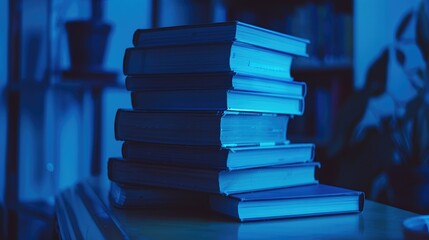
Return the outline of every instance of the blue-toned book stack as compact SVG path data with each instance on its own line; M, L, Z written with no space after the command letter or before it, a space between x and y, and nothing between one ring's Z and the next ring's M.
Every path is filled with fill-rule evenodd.
M287 128L289 120L304 113L306 86L304 82L294 81L290 73L291 64L295 57L306 57L309 41L240 22L227 22L198 25L136 30L133 37L133 47L125 50L123 71L126 76L126 87L131 93L132 109L118 109L115 120L115 138L123 141L122 158L109 158L108 172L112 185L110 194L114 204L119 207L206 207L231 216L241 221L354 212L361 212L363 205L363 193L318 184L314 174L319 165L314 159L315 146L311 143L291 143L287 137Z

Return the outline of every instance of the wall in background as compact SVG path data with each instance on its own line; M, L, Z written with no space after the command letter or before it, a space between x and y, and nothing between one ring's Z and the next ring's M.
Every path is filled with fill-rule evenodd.
M58 74L70 67L67 37L65 29L65 22L73 20L87 20L90 16L90 1L82 0L52 0L51 4L50 21L37 17L37 13L47 0L37 6L30 0L24 0L26 4L25 10L28 14L24 20L29 33L23 34L23 47L22 74L24 82L22 86L20 141L20 198L25 201L45 198L50 195L52 201L55 193L73 184L77 181L89 175L91 158L93 131L92 120L94 112L92 98L89 90L84 90L84 85L72 87L58 84L62 81ZM128 1L110 0L106 2L104 20L112 25L112 30L110 34L105 56L104 69L118 73L118 86L103 90L102 143L102 174L106 174L107 158L113 156L120 156L122 144L114 139L114 118L117 108L125 108L130 107L130 97L123 84L122 65L125 48L131 47L133 33L138 28L150 28L151 12L151 0L132 0ZM48 52L45 48L38 49L32 52L31 44L39 44L50 47ZM28 85L45 80L52 85ZM50 53L51 61L37 61L40 57L47 60ZM32 36L37 36L36 41L32 42ZM30 22L32 17L36 23ZM32 66L31 62L38 63ZM43 8L44 12L49 8Z
M6 133L7 131L6 126L7 122L6 121L7 117L6 112L6 102L5 89L7 82L7 70L8 66L7 55L8 19L8 1L0 1L0 32L5 33L0 35L0 52L4 53L0 55L0 177L0 202L3 202L5 168L6 148Z
M177 0L173 1L169 0L158 0L158 7L157 18L158 24L157 22L158 27L173 26L183 25L190 24L196 24L212 22L218 22L226 20L226 10L224 4L222 0L207 0L203 1L199 0Z
M118 80L123 87L112 89L107 89L103 97L103 114L102 119L103 123L102 132L102 150L101 157L102 161L101 174L107 176L107 161L109 157L120 157L122 142L115 140L114 133L114 120L117 108L131 108L131 100L130 93L126 91L125 87L123 86L125 77L122 72L122 67L124 52L127 47L132 47L132 39L134 31L139 28L151 28L152 6L152 0L134 0L130 1L110 0L106 2L106 21L114 25L109 41L108 49L106 53L105 63L106 69L118 72Z

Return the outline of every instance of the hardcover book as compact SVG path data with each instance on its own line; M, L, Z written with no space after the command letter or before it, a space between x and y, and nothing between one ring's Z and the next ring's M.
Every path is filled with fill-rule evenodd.
M115 123L115 136L117 140L160 143L175 144L204 145L211 145L227 147L236 146L273 145L280 144L287 142L286 134L289 115L284 115L256 113L250 113L227 111L140 111L119 109L116 114Z
M300 96L278 95L266 93L261 93L219 89L221 90L192 90L170 91L156 91L132 92L131 98L133 108L141 110L210 110L225 111L227 110L234 111L259 112L298 115L302 115L304 111L304 96Z
M176 189L139 185L122 184L111 181L111 185L109 193L111 201L115 207L122 208L181 208L204 209L208 209L209 205L208 194L204 194L202 193Z
M249 193L233 194L228 196L214 195L210 195L210 203L213 210L232 217L240 221L260 220L280 218L285 218L310 216L351 213L357 213L363 211L364 201L364 193L357 191L321 184L279 189Z
M186 44L204 44L216 42L235 41L246 43L279 51L303 56L307 56L307 47L310 41L278 32L237 21L231 22L215 23L196 25L192 25L146 29L139 29L135 31L133 38L133 44L136 46L160 46Z
M232 72L217 72L213 73L209 73L169 74L150 74L135 76L127 76L125 82L127 90L132 91L154 91L177 90L201 90L224 89L257 92L263 92L275 94L295 96L301 97L306 95L307 88L305 82L292 81L294 79L282 80L256 77L247 75L239 74Z
M122 146L122 155L124 159L149 164L158 164L176 166L226 170L233 170L296 163L309 162L313 161L315 152L315 144L285 144L269 146L255 146L222 148L217 146L176 145L170 144L160 144L144 142L131 142L125 141Z
M202 192L208 192L228 195L229 194L295 186L318 183L315 177L315 169L320 165L314 162L306 163L284 165L269 167L230 171L193 168L175 167L163 165L152 165L119 159L110 158L108 162L108 175L110 180L118 183L129 184L146 185L187 190Z
M292 63L293 55L288 54L257 47L252 45L235 42L220 42L222 43L202 44L186 45L155 47L148 47L130 48L126 49L123 64L123 71L125 75L158 74L200 73L217 72L225 72L232 71L241 74L284 80L291 80L290 68Z

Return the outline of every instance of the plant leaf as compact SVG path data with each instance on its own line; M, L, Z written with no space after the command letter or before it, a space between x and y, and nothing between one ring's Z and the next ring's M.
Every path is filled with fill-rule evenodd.
M416 41L419 48L425 61L427 65L428 64L429 58L429 18L425 9L425 2L421 2L418 12L417 18L416 29Z
M412 19L413 13L412 11L409 11L405 16L400 23L396 32L396 40L400 40L405 30L409 24L411 19Z
M404 52L398 48L395 49L396 58L399 63L402 67L404 66L406 58Z
M370 67L367 73L365 87L364 87L366 91L368 91L371 96L378 96L385 92L386 87L387 73L387 68L389 56L389 51L386 47L379 57L378 57Z

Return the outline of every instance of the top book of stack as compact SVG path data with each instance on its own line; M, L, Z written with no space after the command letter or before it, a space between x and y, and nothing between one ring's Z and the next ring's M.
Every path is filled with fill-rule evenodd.
M137 29L134 34L133 39L133 43L135 47L145 47L168 46L194 44L203 44L225 42L239 42L248 44L259 47L299 56L308 56L307 49L309 42L308 40L277 32L237 21L215 23L196 25L191 25L146 29Z
M307 40L239 22L228 22L224 23L214 23L201 25L168 27L153 29L139 29L135 31L133 38L134 47L126 49L124 60L123 71L125 75L134 76L152 74L172 74L230 72L257 77L289 81L293 79L290 73L292 59L296 56L307 56L307 47L309 43Z

